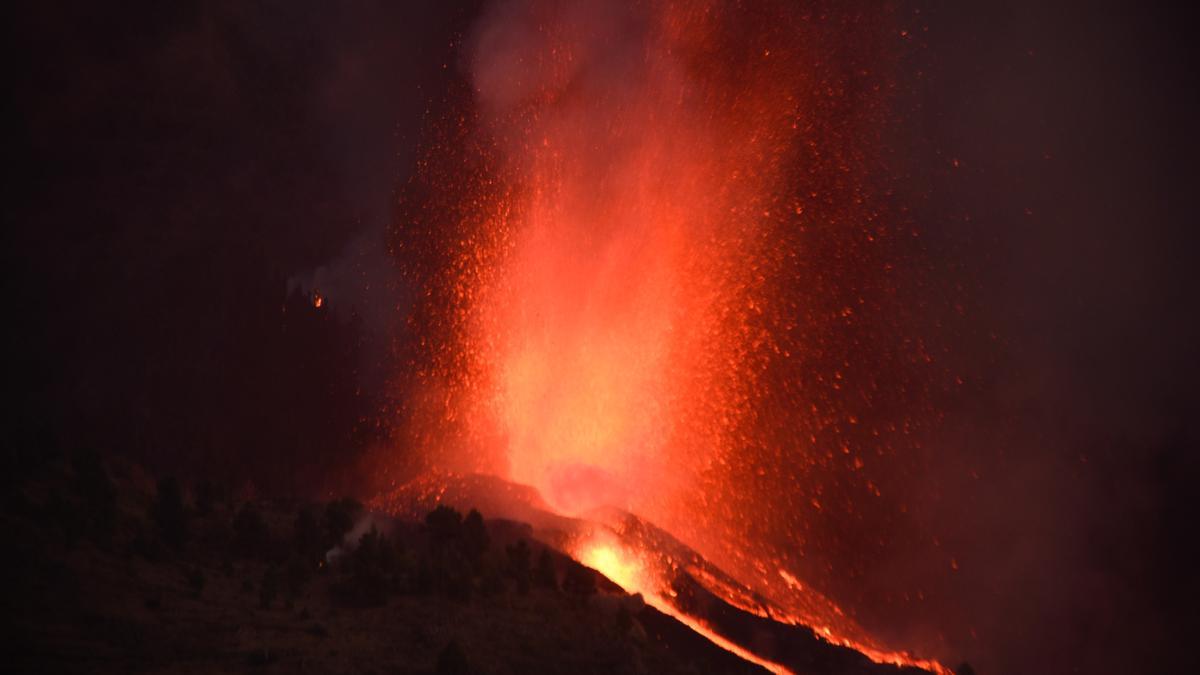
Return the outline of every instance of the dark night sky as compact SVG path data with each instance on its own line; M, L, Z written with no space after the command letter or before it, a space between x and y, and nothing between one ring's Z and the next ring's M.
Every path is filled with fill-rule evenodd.
M1197 97L1183 15L1113 6L1089 6L1088 10L1022 2L989 9L946 3L928 9L929 47L917 60L930 73L919 96L915 193L927 194L917 216L946 266L971 278L978 327L997 336L994 360L982 373L983 396L950 408L947 441L964 458L992 457L986 479L974 485L954 482L955 467L946 467L947 502L971 504L965 522L945 522L974 563L958 588L988 613L1010 649L1003 671L1160 672L1175 658L1192 659L1175 645L1191 642L1198 588L1181 540L1194 526L1189 514L1197 469L1200 399L1197 395L1196 230L1190 195L1196 185Z
M474 6L442 8L443 3L121 3L120 8L32 2L8 22L13 66L9 189L6 199L8 385L17 393L11 447L91 443L183 469L207 470L242 427L214 428L234 410L269 408L270 391L245 384L264 375L261 354L282 338L258 314L281 307L290 288L322 288L336 322L358 321L347 375L318 371L306 374L327 386L364 390L344 428L319 430L333 440L381 403L393 325L407 303L383 244L395 191L412 169L427 107L435 104L455 67L450 46L476 13ZM996 561L971 592L1020 596L1012 603L980 600L990 608L1008 607L999 664L1071 663L1050 654L1058 644L1082 651L1079 673L1172 662L1196 612L1195 560L1184 556L1200 435L1195 207L1198 104L1185 15L1128 6L1051 7L1031 0L982 8L953 2L914 3L927 42L904 62L914 88L900 103L910 129L907 190L935 260L945 260L947 278L969 278L980 332L998 334L982 356L987 404L952 411L947 435L967 452L1013 443L999 477L973 495L980 520L955 526L976 557ZM148 417L167 420L154 435L133 431ZM1021 568L1022 546L1054 551L1028 554L1041 571ZM1111 620L1128 615L1132 641Z
M307 361L322 361L308 329L288 329L279 318L287 291L317 288L328 298L328 323L357 321L352 369L338 381L332 373L299 373L299 389L363 388L362 402L342 418L365 417L380 404L394 308L407 302L382 242L395 188L410 170L427 102L440 88L451 37L470 21L470 8L363 2L335 10L317 3L130 4L119 11L80 3L44 3L21 10L10 26L19 64L14 95L19 121L15 139L21 183L10 200L9 265L17 282L10 297L22 328L9 335L24 380L25 427L49 426L70 445L76 436L105 447L130 449L150 459L205 470L232 452L242 427L264 425L249 411L274 394L245 384L279 379L288 361L265 365L259 355L279 351L281 341ZM317 396L295 404L264 426L294 427L328 405ZM142 434L132 431L145 419L166 420L159 430ZM349 423L321 430L333 441L349 436Z

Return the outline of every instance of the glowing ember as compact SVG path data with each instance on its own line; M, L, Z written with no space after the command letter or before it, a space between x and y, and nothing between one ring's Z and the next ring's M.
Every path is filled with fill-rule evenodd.
M874 151L887 117L886 41L897 35L885 19L810 14L772 5L752 11L723 3L610 3L502 5L488 13L471 41L473 112L449 116L408 191L393 246L425 298L409 321L421 338L405 389L404 439L432 469L493 473L536 488L559 513L577 514L605 504L620 506L667 529L784 611L783 620L815 627L831 641L856 647L877 661L939 666L884 649L818 589L853 590L854 565L888 538L889 507L878 501L880 480L920 469L920 431L937 415L928 403L930 347L920 335L906 333L898 281L911 228L900 218L889 224L886 207L871 187L883 162ZM653 599L662 582L623 550L605 543L576 551L583 560Z

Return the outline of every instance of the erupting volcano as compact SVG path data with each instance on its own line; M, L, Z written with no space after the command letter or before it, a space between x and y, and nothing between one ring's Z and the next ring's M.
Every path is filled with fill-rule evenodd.
M913 675L1199 673L1200 582L1190 549L1200 471L1200 323L1195 191L1200 108L1187 3L900 0L503 0L16 3L10 17L13 188L5 201L7 406L0 502L8 566L5 663L13 673L295 672L404 674Z
M922 282L918 233L889 188L888 137L896 86L892 72L909 36L890 15L838 7L791 8L787 3L532 3L491 6L458 49L465 78L430 121L434 133L415 176L404 192L392 244L406 274L424 293L409 323L420 339L409 373L395 385L404 393L400 436L419 449L424 471L491 474L536 489L551 512L605 525L569 543L573 555L654 604L671 605L672 568L688 567L690 577L724 602L778 622L808 626L833 643L852 646L877 661L945 670L905 651L938 645L885 645L830 599L848 594L873 556L893 545L891 525L904 506L883 494L928 463L922 440L938 416L931 392L952 389L956 377L936 364L933 330L921 330L914 301ZM636 515L699 553L694 562L630 534L603 506ZM858 613L871 608L862 597L849 597Z

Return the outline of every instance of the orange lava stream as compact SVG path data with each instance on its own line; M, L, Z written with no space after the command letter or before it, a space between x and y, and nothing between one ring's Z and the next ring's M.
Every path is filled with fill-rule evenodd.
M630 593L640 593L651 606L683 623L718 646L776 673L788 673L793 672L780 664L764 659L722 636L700 619L681 611L664 597L669 587L654 563L644 559L621 544L607 537L599 536L576 542L571 551L572 556L584 564L596 570ZM854 649L875 663L915 667L940 675L954 675L951 670L935 660L917 658L905 653L890 651L841 636L827 626L814 625L809 621L747 601L719 586L716 580L708 579L704 585L721 598L732 605L757 616L788 624L809 627L819 637L829 643ZM702 578L698 570L689 570L694 577Z
M656 594L643 595L647 603L659 611L671 616L718 646L736 655L745 660L760 666L773 673L781 675L790 674L794 672L781 665L757 656L713 631L701 621L679 611Z
M615 543L593 542L577 546L572 555L582 563L598 571L630 593L640 593L646 602L657 610L674 618L714 644L777 675L790 675L794 672L780 664L758 656L714 631L702 621L679 610L662 596L660 589L664 586L647 569Z

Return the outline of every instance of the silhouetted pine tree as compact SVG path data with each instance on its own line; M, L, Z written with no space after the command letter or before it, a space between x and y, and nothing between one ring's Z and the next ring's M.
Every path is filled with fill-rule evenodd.
M467 515L462 524L462 550L468 561L476 571L481 571L483 562L483 557L491 542L482 515L473 508Z
M533 583L539 587L555 591L559 588L554 560L551 552L548 547L543 547L541 554L539 556L537 566L533 576Z
M508 546L506 550L508 556L510 573L514 579L519 594L524 595L529 592L531 579L531 550L524 539L519 539L516 543Z
M332 548L341 544L344 538L353 528L355 523L363 511L362 504L351 498L342 498L328 503L325 510L324 517L326 533L326 539L325 544L327 548Z

